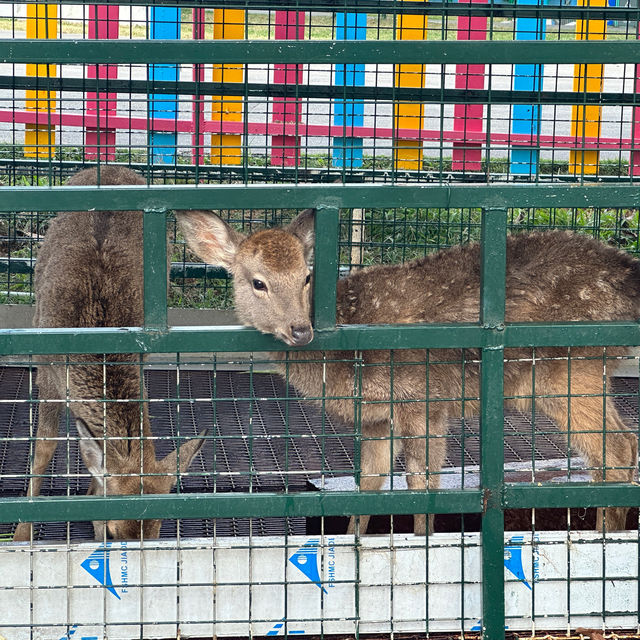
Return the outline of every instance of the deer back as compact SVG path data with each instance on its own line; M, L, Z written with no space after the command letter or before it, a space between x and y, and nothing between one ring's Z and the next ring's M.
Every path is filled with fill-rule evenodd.
M75 417L83 460L93 477L92 492L101 494L169 493L176 480L178 454L175 450L162 460L156 460L142 376L142 363L138 354L80 354L69 359L81 364L65 364L63 356L42 357L37 371L41 399L70 399L70 408ZM35 274L36 308L33 324L39 327L102 327L141 326L144 320L142 212L138 211L63 212L51 223L38 256ZM122 167L101 166L99 173L95 168L82 171L69 180L68 185L146 185L143 177ZM145 537L158 537L161 521L110 521L106 526L114 538L139 537L141 526ZM180 469L185 471L205 440L201 438L188 441L180 447ZM101 528L99 523L94 523L97 535Z

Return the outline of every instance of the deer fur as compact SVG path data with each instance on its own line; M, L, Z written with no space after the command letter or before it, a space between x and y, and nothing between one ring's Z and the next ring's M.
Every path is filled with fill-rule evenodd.
M69 407L75 418L82 458L92 477L89 493L99 495L167 494L172 490L180 470L185 471L204 442L201 438L188 441L161 460L156 459L147 405L142 378L142 363L136 354L70 355L68 361L88 363L65 365L65 356L40 356L37 374L40 403L32 472L28 496L39 495L42 478L56 450L60 416L69 397ZM62 212L51 223L39 252L35 272L36 303L34 321L35 327L98 327L141 326L144 320L142 213L138 211ZM161 520L111 520L106 523L94 522L95 539L106 537L118 539L158 538ZM145 179L124 167L101 166L99 176L101 185L145 185ZM69 185L98 185L97 169L86 169L68 180ZM14 540L30 540L31 524L20 523ZM103 398L125 402L99 402Z
M286 366L288 380L305 396L326 398L324 405L328 413L354 425L354 394L361 394L361 490L380 490L393 456L404 453L410 490L437 489L445 456L447 420L479 412L479 351L452 349L415 350L364 350L360 366L349 352L327 352L325 361L310 364L308 352L289 351ZM507 239L506 322L606 321L635 321L640 315L640 261L584 235L561 231L511 235ZM245 237L212 213L182 212L177 217L190 248L205 262L224 266L234 277L235 307L240 321L295 347L312 342L310 265L314 235L314 210L304 211L287 227L262 230ZM632 482L637 464L637 437L627 430L610 396L603 399L603 348L570 348L509 349L505 350L504 393L519 410L528 411L535 395L535 409L548 415L564 430L570 429L571 443L584 457L596 481ZM479 322L480 250L478 243L449 249L403 264L373 266L357 270L338 282L336 315L338 324ZM606 514L607 530L624 529L627 508L608 508ZM414 532L425 534L428 525L424 513L414 516ZM606 348L607 357L629 353L625 348ZM369 516L360 517L361 531L366 531ZM355 532L355 518L350 519L349 532ZM603 513L599 510L598 527L603 526ZM606 423L606 442L601 431ZM392 418L394 442L390 438Z

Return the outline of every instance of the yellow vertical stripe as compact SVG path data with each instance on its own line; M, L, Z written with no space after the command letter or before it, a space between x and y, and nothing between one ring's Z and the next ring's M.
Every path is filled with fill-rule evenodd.
M242 161L242 135L224 133L211 135L211 163L221 165L240 165ZM214 9L214 39L228 39L243 40L245 36L245 11L233 9ZM218 122L242 122L244 102L242 96L212 96L212 120ZM244 64L218 64L213 66L212 82L239 83L244 82Z
M422 143L417 140L396 140L396 147L394 151L394 159L396 168L400 169L419 170L422 166ZM415 102L409 103L400 102L395 104L394 111L394 123L395 129L422 129L424 114L424 104ZM424 40L427 36L427 16L403 14L399 16L395 32L395 38L399 40ZM394 73L394 83L396 87L409 88L423 88L425 79L424 72L424 64L400 64L395 66Z
M597 105L581 106L576 104L572 107L571 134L580 146L582 137L599 137L601 128L601 107ZM573 90L581 94L585 92L601 92L603 88L603 64L579 64L574 66L574 77ZM570 153L569 171L575 174L596 174L598 170L599 150L577 151L573 149ZM576 25L576 40L604 40L606 36L606 20L577 20ZM578 6L607 7L607 0L578 0Z
M25 145L24 154L28 157L49 158L55 154L55 129L46 124L48 114L56 110L56 92L44 90L26 90L26 110L39 112L38 124L25 124ZM50 39L57 38L57 29L58 5L52 4L32 3L27 5L26 34L28 39ZM55 64L26 64L26 75L33 77L55 77L57 73L57 68Z

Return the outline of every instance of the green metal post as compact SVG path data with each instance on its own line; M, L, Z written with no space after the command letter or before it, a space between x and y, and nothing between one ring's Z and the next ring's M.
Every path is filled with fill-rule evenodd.
M339 209L332 207L319 207L315 219L315 230L316 234L314 266L314 322L316 330L329 329L335 327L336 315L336 298L338 267L339 215Z
M144 266L144 325L148 328L163 330L167 328L167 265L166 218L166 211L145 210L143 216Z
M504 465L503 382L504 356L503 338L505 311L506 232L507 211L503 209L483 210L482 227L482 246L480 320L484 329L494 334L495 344L482 348L481 387L481 479L484 496L482 527L482 541L483 637L487 640L498 640L504 638L505 611L504 592L504 514L502 508L502 492L504 480Z

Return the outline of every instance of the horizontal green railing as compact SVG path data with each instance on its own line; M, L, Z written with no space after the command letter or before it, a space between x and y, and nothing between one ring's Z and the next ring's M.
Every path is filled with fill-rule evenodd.
M482 513L485 509L485 493L480 489L452 490L447 489L424 492L406 490L353 493L346 491L291 493L185 493L164 495L98 496L74 496L4 497L0 499L0 522L9 523L17 521L75 521L119 519L187 518L234 517L285 517L342 516L372 514L412 514L418 511L437 513ZM497 503L500 507L509 509L594 507L605 506L638 506L640 502L640 485L608 483L582 483L573 482L564 484L505 484L503 490L498 493Z
M363 493L346 492L262 493L245 494L241 493L184 493L169 495L144 495L93 497L89 496L20 498L0 498L0 522L31 521L75 521L121 519L188 518L234 517L238 518L261 517L283 517L340 516L374 514L412 514L416 511L442 513L482 512L483 506L482 493L478 490L440 490L427 493L414 491L387 491Z
M228 279L229 275L223 268L201 263L185 262L175 262L171 263L170 274L172 278L201 278L206 277L210 279ZM14 274L26 274L33 273L36 261L34 258L12 257L0 257L0 273L10 272Z
M153 81L153 92L175 94L192 97L202 97L221 94L227 96L251 97L258 96L262 98L284 97L324 101L328 99L360 99L381 102L387 101L418 102L436 104L528 104L628 106L638 105L638 95L630 91L620 92L527 91L523 90L514 91L497 89L485 90L478 89L381 87L352 86L301 85L191 81ZM149 89L149 82L145 80L117 80L104 78L92 80L91 87L93 91L128 92L145 94ZM38 89L45 91L85 91L88 84L84 78L53 77L38 78ZM31 76L0 77L0 90L22 90L32 88L34 80ZM580 147L577 139L576 148Z
M615 208L640 206L640 183L625 184L569 185L565 184L417 185L313 185L307 184L293 185L154 185L146 187L119 186L115 187L0 187L0 211L130 210L233 209L307 208L312 207L365 208L415 207L476 209L574 207Z
M116 64L162 64L231 63L276 64L285 60L289 63L310 64L360 63L369 64L395 64L400 63L433 64L479 63L490 64L546 63L564 64L595 63L630 63L640 59L640 41L631 40L609 41L348 41L341 40L329 41L243 41L107 40L41 40L35 48L32 41L19 39L0 40L0 62L83 64L111 63Z
M346 325L317 331L312 344L298 349L312 352L318 350L357 350L383 348L403 349L452 348L477 348L512 347L614 345L632 346L640 344L640 324L632 321L604 323L558 323L554 324L522 323L507 324L502 328L482 327L478 325L451 324L447 325ZM232 325L215 327L199 326L170 327L166 329L127 328L63 329L0 329L0 353L10 354L111 353L149 353L194 352L224 350L229 352L248 351L287 351L292 348L275 339L248 328Z

